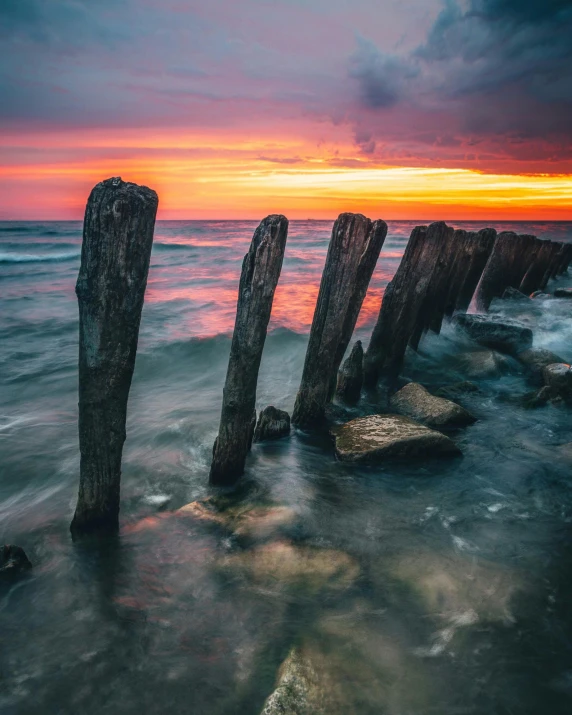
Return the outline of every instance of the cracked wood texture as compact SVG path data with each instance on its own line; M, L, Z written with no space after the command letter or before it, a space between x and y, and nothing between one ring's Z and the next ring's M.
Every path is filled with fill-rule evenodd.
M75 514L70 528L74 535L89 532L114 532L118 530L122 449L126 436L125 428L128 398L135 362L141 316L148 274L158 200L157 194L149 188L111 178L94 186L87 204L84 223L81 263L76 289L79 307L80 326L79 349L79 437L81 458L79 494Z
M210 471L210 483L214 485L232 485L243 475L247 455L251 447L256 421L255 405L258 374L275 292L281 271L288 231L288 220L282 215L271 215L264 219L256 230L249 251L244 258L240 280L236 319L223 397L223 402L218 436L213 449L213 458Z
M324 419L324 410L335 392L338 370L349 343L387 232L386 222L379 220L374 222L360 214L343 213L334 224L314 315L301 383L297 397L292 418L293 424L303 429L310 429L320 425Z

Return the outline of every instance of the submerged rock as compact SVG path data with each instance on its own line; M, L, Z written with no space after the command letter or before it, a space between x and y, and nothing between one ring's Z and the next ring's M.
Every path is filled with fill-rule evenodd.
M511 359L504 355L492 350L478 350L461 354L457 356L456 361L460 370L468 377L474 379L481 379L496 378L512 372L512 368Z
M364 353L361 341L357 341L354 346L349 357L344 363L338 375L337 386L336 393L339 399L349 404L355 404L359 401L363 384L364 377L363 368L363 359Z
M312 593L317 593L325 589L332 590L342 590L352 585L359 575L360 569L356 561L346 553L337 550L298 545L285 541L275 541L267 544L229 555L220 563L221 567L243 575L250 583L267 588L297 588Z
M554 297L557 298L568 298L568 299L572 298L572 288L559 288L561 289L556 289L554 292Z
M260 413L254 434L254 442L260 442L268 440L279 439L290 434L291 424L289 415L286 411L280 410L272 406L268 406Z
M552 298L551 294L545 292L541 290L539 290L531 294L531 298L536 299L545 299Z
M5 576L17 575L32 568L32 565L23 549L15 545L5 545L0 548L0 575Z
M431 427L460 427L476 423L476 418L461 406L447 399L430 394L426 388L417 383L410 383L393 395L390 401L391 407L403 414Z
M191 517L200 521L220 526L242 541L263 541L296 524L298 520L298 515L291 507L274 505L248 505L242 504L231 506L219 505L215 499L210 498L193 502L183 507L176 512L178 515Z
M550 399L559 399L568 400L572 398L572 368L569 364L561 363L547 365L543 370L543 378L546 386L550 392Z
M316 710L316 701L322 700L318 677L309 660L305 658L300 649L293 647L288 656L279 669L276 690L266 699L261 715L310 715L325 712L322 708Z
M460 451L453 441L439 432L430 429L406 417L398 415L374 415L367 417L362 417L332 428L331 432L335 439L337 457L343 461L362 462L376 462L392 458L420 458L460 455Z
M474 341L489 348L510 354L516 354L531 348L533 343L533 335L531 329L522 326L490 320L487 315L472 315L458 314L453 319L456 326L464 332Z
M457 383L439 388L435 393L436 396L448 399L457 399L469 393L479 392L479 387L474 382L468 381L462 381Z
M517 355L517 359L525 366L532 376L540 379L542 376L542 372L545 367L555 363L563 363L564 361L556 354L548 350L541 348L532 348Z
M522 302L528 302L532 299L523 293L519 290L512 287L507 287L502 296L502 300L510 300Z

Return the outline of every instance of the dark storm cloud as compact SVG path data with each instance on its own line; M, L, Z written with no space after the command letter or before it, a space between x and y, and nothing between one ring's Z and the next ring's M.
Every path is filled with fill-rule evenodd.
M370 46L367 54L358 48L361 58L360 73L355 73L355 58L350 61L350 74L359 82L359 94L365 115L356 115L356 126L380 139L386 137L394 123L384 110L395 108L394 115L407 108L417 116L418 123L464 137L465 144L505 143L507 153L517 158L543 153L553 161L560 156L570 158L572 139L572 2L563 0L470 0L463 6L453 0L447 0L423 44L393 65L400 69L397 73L388 67L383 53ZM385 88L390 81L387 103L375 103L375 87ZM368 115L372 108L380 110L377 128ZM531 140L544 149L535 152L529 144Z

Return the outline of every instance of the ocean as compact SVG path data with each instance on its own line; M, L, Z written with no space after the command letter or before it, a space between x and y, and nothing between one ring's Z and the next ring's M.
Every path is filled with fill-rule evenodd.
M572 441L572 419L564 408L525 409L513 398L527 389L517 367L496 379L482 379L463 402L480 420L455 436L464 459L361 468L337 462L328 439L294 433L289 439L254 446L237 498L244 504L262 502L288 507L297 516L293 542L348 555L360 570L349 588L313 590L263 583L226 567L244 547L207 524L171 517L171 512L210 493L207 482L213 443L216 438L242 261L257 223L249 221L158 221L129 406L123 464L120 538L101 545L71 541L69 529L78 489L77 384L78 314L74 290L81 248L81 222L0 222L0 542L22 545L35 565L29 576L13 584L0 583L0 713L148 714L189 712L201 715L259 714L274 686L278 669L293 644L313 656L318 673L335 690L340 714L434 715L565 715L572 709L572 463L559 446ZM259 410L270 404L292 411L333 222L291 221L283 269L262 362L257 400ZM572 302L546 299L529 311L518 305L496 305L496 311L521 320L534 329L535 343L572 361ZM435 388L465 379L453 358L466 347L448 326L440 336L429 335L407 363L403 375ZM415 222L389 222L389 231L354 335L367 345L385 288L396 269ZM572 242L572 222L487 223L449 222L473 230L488 226ZM558 286L572 286L571 275L559 279Z

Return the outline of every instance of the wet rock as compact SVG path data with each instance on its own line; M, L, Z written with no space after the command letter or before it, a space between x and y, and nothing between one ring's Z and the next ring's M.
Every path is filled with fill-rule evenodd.
M426 388L417 383L410 383L393 395L390 401L391 407L400 413L431 427L461 427L475 423L476 418L461 406L447 399L430 394Z
M491 350L479 350L462 354L456 357L456 361L460 370L468 377L474 379L486 379L499 377L512 371L512 367L510 359L503 355Z
M0 548L0 576L10 576L19 574L32 568L32 565L23 549L15 545L5 545Z
M407 458L447 456L459 455L460 451L453 441L439 432L430 429L406 417L399 415L371 415L373 416L359 418L342 425L332 428L331 432L335 439L337 457L343 461L362 462L377 462L393 458Z
M278 505L239 505L227 506L219 504L217 500L212 498L192 502L175 512L180 516L193 518L199 521L219 526L240 540L249 542L262 541L274 536L290 527L294 527L298 521L298 515L292 508Z
M572 397L572 367L564 363L557 363L546 366L543 370L543 378L546 386L550 392L550 399L557 399L570 400Z
M364 377L363 370L363 359L364 353L361 341L357 341L354 346L350 355L344 363L338 375L337 387L336 394L339 399L349 404L355 404L359 401L363 384Z
M545 367L552 364L565 362L561 358L551 351L541 348L532 348L517 355L517 359L525 366L532 376L538 379L542 379L542 372Z
M350 587L359 576L360 568L356 561L346 553L337 550L294 544L287 541L275 541L250 549L232 554L221 561L220 566L224 569L240 574L247 579L249 583L266 588L292 588L313 594L326 590L338 591Z
M438 397L442 397L448 399L458 399L469 393L474 393L479 391L479 387L474 382L468 381L462 381L457 383L441 387L434 393Z
M572 298L572 288L559 288L561 289L556 289L554 292L554 297L557 298L568 298L568 299Z
M509 300L527 303L532 299L523 293L519 290L512 287L507 287L502 296L502 300Z
M290 416L286 411L280 410L272 406L268 406L260 413L254 434L254 442L260 442L268 440L279 439L290 434Z
M301 650L297 648L293 648L279 670L276 690L269 696L264 705L261 715L309 715L324 712L324 709L316 710L316 702L323 699L320 690L319 679L309 659L305 658Z
M531 329L522 326L494 321L484 315L465 315L459 314L454 317L453 321L455 325L477 343L498 351L510 354L516 354L532 348L533 336Z

